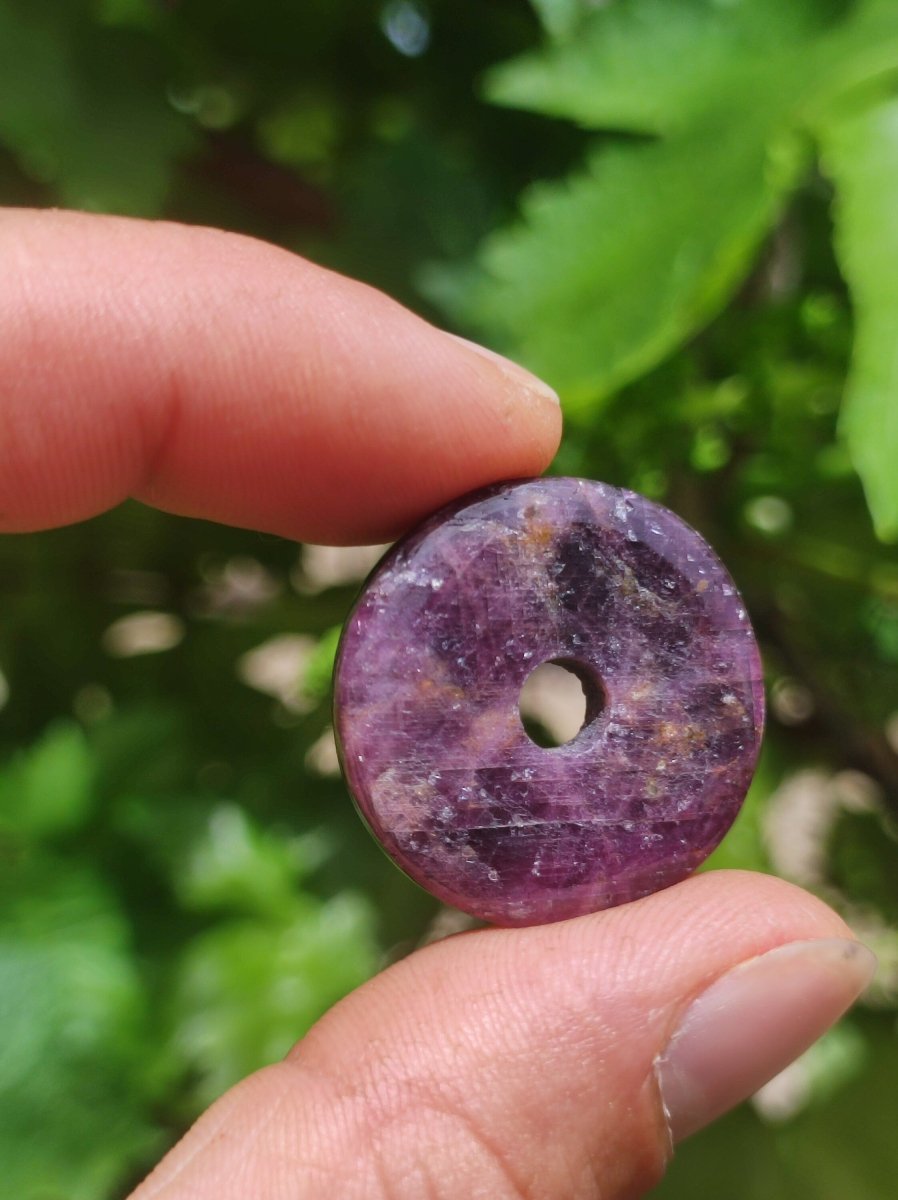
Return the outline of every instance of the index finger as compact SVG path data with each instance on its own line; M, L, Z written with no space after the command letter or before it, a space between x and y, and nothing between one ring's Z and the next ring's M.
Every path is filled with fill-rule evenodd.
M436 329L380 293L254 239L207 229L62 212L7 211L0 218L0 532L26 531L87 518L132 496L166 510L316 542L382 541L457 494L487 482L542 472L557 448L561 417L553 392L521 369Z

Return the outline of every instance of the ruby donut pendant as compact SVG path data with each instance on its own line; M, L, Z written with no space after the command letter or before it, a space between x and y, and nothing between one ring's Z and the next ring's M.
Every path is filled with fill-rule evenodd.
M584 479L547 478L498 485L461 499L432 517L393 548L370 576L345 626L335 669L335 730L347 784L363 817L391 857L413 880L449 904L497 925L527 925L559 920L623 903L671 885L689 875L718 844L739 811L754 770L763 726L764 700L759 652L741 599L727 571L699 534L668 510L632 492ZM550 749L532 742L522 723L517 701L530 672L546 661L563 662L581 679L587 700L586 723L572 741Z

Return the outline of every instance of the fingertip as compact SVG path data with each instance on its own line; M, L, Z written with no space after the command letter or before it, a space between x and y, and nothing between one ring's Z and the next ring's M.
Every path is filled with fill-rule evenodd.
M353 469L338 488L321 487L303 508L303 527L314 523L313 533L304 533L304 539L339 544L390 541L459 496L500 481L541 476L555 456L562 434L562 414L557 396L549 386L510 360L417 318L397 305L392 337L381 342L370 362L369 396L338 433L343 456ZM376 292L370 303L394 305Z
M838 1020L874 978L877 962L871 951L852 938L819 937L803 941L790 941L733 966L689 1003L656 1063L656 1075L662 1104L674 1143L694 1133L762 1087L803 1052Z

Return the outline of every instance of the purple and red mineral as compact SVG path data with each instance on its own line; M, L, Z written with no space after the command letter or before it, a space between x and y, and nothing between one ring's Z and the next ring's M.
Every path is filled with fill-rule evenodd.
M631 492L587 480L550 478L499 485L462 499L431 518L393 548L371 576L345 626L335 673L336 731L346 780L364 818L392 858L411 878L449 904L499 925L525 925L553 921L620 904L672 884L690 874L718 844L738 812L753 774L762 732L764 705L759 653L742 601L726 569L702 538L673 513ZM532 670L548 660L565 664L581 679L587 699L586 722L574 740L552 749L536 745L524 730L517 702Z

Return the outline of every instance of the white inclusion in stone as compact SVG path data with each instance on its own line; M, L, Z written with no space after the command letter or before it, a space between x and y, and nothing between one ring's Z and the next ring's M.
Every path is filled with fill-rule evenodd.
M628 528L627 531L626 536L628 540L633 543L637 542L639 539L637 534L632 528Z
M624 522L627 520L631 506L621 497L615 502L613 510L615 518Z
M490 868L487 873L489 879L493 882L498 882L499 878L499 874L494 868Z
M414 586L422 586L426 583L426 579L413 568L408 568L396 573L391 582L391 586L393 590L405 585Z
M443 587L444 582L443 578L433 577L430 582L430 586L432 590L437 591Z

